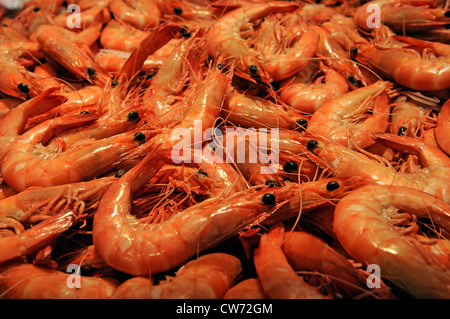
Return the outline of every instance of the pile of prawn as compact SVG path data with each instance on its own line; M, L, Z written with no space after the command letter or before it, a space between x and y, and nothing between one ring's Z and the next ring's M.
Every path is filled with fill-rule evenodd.
M351 0L297 1L223 0L138 0L66 1L28 0L16 5L5 0L0 8L0 298L262 299L349 299L450 298L450 11L442 0L374 0L363 3Z

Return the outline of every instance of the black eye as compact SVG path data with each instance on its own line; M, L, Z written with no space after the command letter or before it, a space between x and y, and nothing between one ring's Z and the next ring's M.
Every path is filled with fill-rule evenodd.
M91 113L87 111L83 111L79 113L82 115L90 115Z
M316 140L309 140L307 143L307 149L311 152L312 152L316 149L318 148L318 141Z
M274 181L270 180L266 180L265 185L269 186L269 188L277 187L281 186L279 184Z
M146 138L145 134L141 132L137 132L134 136L134 139L135 141L144 142Z
M191 37L192 33L190 32L185 32L181 35L185 38L187 38Z
M118 178L119 178L123 176L126 172L126 171L122 169L117 171L116 170L115 177Z
M95 68L91 67L90 67L86 70L88 70L88 74L91 76L93 76L97 73L96 72Z
M179 7L175 7L174 10L174 14L177 15L181 15L182 13L182 9Z
M139 113L138 112L133 110L134 111L130 111L128 114L128 116L127 116L129 121L131 121L136 120L140 118L139 115Z
M403 126L399 128L397 135L401 136L406 134L407 130L407 129L408 128Z
M40 8L36 6L36 7L33 8L34 13L35 12L37 12L41 9Z
M349 75L348 78L349 83L353 85L356 84L356 80L353 75Z
M206 172L199 170L198 173L200 175L204 175L202 176L208 177L208 174Z
M271 205L275 204L276 200L276 198L274 194L270 193L265 193L267 194L264 194L262 198L262 202L265 204L269 204Z
M353 60L357 55L358 53L358 49L355 47L351 47L350 51L350 55Z
M338 182L335 181L331 181L327 183L326 188L328 191L332 191L338 189L340 186Z
M29 93L29 87L28 85L24 83L20 83L19 85L18 83L18 89L24 93Z
M115 80L111 82L111 86L113 87L117 87L115 86L119 85L119 81L117 80Z
M258 67L255 65L250 65L249 68L250 73L253 75L258 75Z
M219 63L217 66L218 69L221 70L225 67L224 66L222 63Z
M308 121L305 119L300 119L297 121L297 125L298 124L304 129L306 129L308 124Z
M285 163L284 162L283 169L288 172L292 172L297 171L298 167L298 164L294 161L289 161Z

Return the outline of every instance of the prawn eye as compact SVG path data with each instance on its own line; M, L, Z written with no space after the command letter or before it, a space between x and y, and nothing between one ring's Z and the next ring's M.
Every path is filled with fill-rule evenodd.
M258 74L258 67L255 65L250 65L249 68L250 73L254 76L257 76Z
M265 193L267 194L264 194L262 198L262 202L265 204L269 204L271 205L275 204L276 200L276 198L274 194L270 193Z
M29 93L29 87L28 85L24 83L20 83L19 85L18 83L18 89L24 93Z
M199 170L198 173L200 175L204 175L202 176L208 177L207 173L203 171Z
M297 121L297 125L298 124L304 129L306 129L308 124L308 121L305 119L300 119Z
M446 17L450 17L450 11L446 11L444 15Z
M277 187L281 186L279 184L274 181L270 180L266 180L265 185L269 186L269 188Z
M36 7L33 8L34 13L35 12L37 12L41 9L40 8L36 6Z
M311 152L312 152L316 149L318 148L318 141L316 140L309 140L307 143L307 149Z
M298 164L294 161L289 161L285 163L284 162L283 168L285 171L290 172L296 171L298 168Z
M181 15L182 13L182 9L179 7L175 7L174 10L174 14L177 15Z
M115 86L119 85L119 81L117 80L115 80L111 82L111 86L113 87L117 87Z
M87 111L83 111L79 113L82 115L90 115L91 113Z
M88 74L91 76L93 76L97 73L96 72L95 68L91 67L90 67L86 70L88 70Z
M137 132L136 134L135 132L134 139L135 141L144 142L146 138L145 134L141 132Z
M356 80L353 75L349 75L348 77L348 81L353 85L356 84Z
M222 63L219 63L217 66L218 69L221 70L225 67L224 66Z
M126 171L122 169L121 169L117 171L116 170L115 176L116 178L120 178L121 177L126 173Z
M355 58L358 53L358 49L355 47L351 47L350 52L351 57L354 58Z
M139 115L139 113L138 112L133 110L134 111L131 111L129 112L127 117L129 118L127 119L131 121L136 120L140 118Z
M403 127L400 127L397 133L397 135L402 136L400 135L405 135L407 131L407 127L401 126Z
M338 189L340 186L338 182L335 181L331 181L327 183L326 187L327 191L332 191Z

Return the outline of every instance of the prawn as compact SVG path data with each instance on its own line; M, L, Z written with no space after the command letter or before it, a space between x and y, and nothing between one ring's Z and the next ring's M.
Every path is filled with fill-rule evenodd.
M288 79L282 83L281 87L280 97L291 107L302 112L311 113L311 114L318 110L322 105L334 99L339 97L348 92L349 88L347 81L342 74L328 67L324 63L320 63L320 71L324 74L313 81L306 81L302 74L297 74L293 80Z
M19 234L0 238L0 264L13 259L30 254L37 250L57 237L63 232L73 225L77 219L77 215L71 210L67 210L56 214Z
M184 264L176 273L175 277L160 281L157 285L153 285L150 279L143 277L135 277L126 281L119 286L112 298L121 299L125 298L154 299L219 299L223 297L226 292L234 283L242 271L242 266L240 261L237 257L224 253L209 253L201 256Z
M270 13L285 12L295 11L300 5L282 1L272 2L252 4L238 8L226 13L214 22L207 35L208 42L207 46L209 54L215 58L222 56L226 58L231 59L235 69L235 73L249 79L256 79L260 80L264 83L271 83L272 79L266 71L258 57L258 53L251 50L246 42L241 36L240 32L242 27L257 20L262 18Z
M42 145L46 143L54 131L73 127L91 122L97 118L90 115L81 115L77 116L57 118L41 124L21 135L10 147L3 160L1 168L2 175L7 184L20 192L30 186L51 186L79 182L106 173L134 151L139 152L139 147L147 137L145 133L141 132L131 131L95 141L85 141L61 153L46 149Z
M0 285L0 294L1 298L16 299L104 299L111 298L119 283L103 278L80 276L81 288L74 289L67 284L75 275L31 264L21 263L13 263L1 266Z
M276 189L250 189L239 192L227 197L214 197L192 206L179 213L172 216L160 224L146 224L145 219L139 220L129 213L129 202L134 191L139 188L164 165L166 159L154 149L136 166L131 169L107 190L102 199L94 217L93 238L94 244L102 257L109 265L117 269L136 276L154 274L169 270L182 264L196 255L235 235L242 229L262 220L285 203L291 191L282 188Z
M268 299L264 292L260 282L258 278L249 278L239 282L228 290L223 297L223 299Z
M401 85L414 90L423 91L438 91L450 88L450 65L449 61L450 53L450 45L442 43L425 41L408 37L391 35L384 41L379 40L374 45L366 45L358 47L358 53L356 59L362 63L370 66L379 72ZM380 32L389 32L384 29L388 28L384 25Z
M255 249L253 258L256 271L265 294L272 299L329 299L319 292L317 288L309 285L297 274L289 263L282 249L282 246L285 235L283 226L278 225L271 228L268 233L263 234L260 239L259 246Z
M159 24L161 17L161 13L158 6L157 1L153 0L148 1L142 0L111 0L109 3L109 8L116 18L130 24L135 27L139 29L143 30L157 26Z
M394 31L400 33L411 33L420 31L424 32L436 29L443 29L450 21L448 14L448 9L436 7L435 8L427 6L410 4L408 1L390 0L372 0L358 7L354 14L354 19L359 28L371 32L371 26L369 23L373 10L368 10L369 6L377 5L381 13L380 22L386 25Z
M447 155L439 149L414 138L403 136L398 136L387 133L374 133L375 141L379 142L388 147L396 149L399 151L418 156L421 164L422 162L422 168L412 167L410 172L399 172L391 165L383 161L380 161L369 154L353 150L335 142L330 141L325 138L313 137L306 143L306 155L314 162L322 167L331 171L336 176L357 176L379 184L398 186L408 186L437 197L446 202L450 202L448 184L450 161Z
M356 268L347 258L331 247L324 241L320 238L304 231L291 231L286 233L282 247L288 261L296 271L313 271L318 272L319 276L326 276L326 279L333 288L336 294L340 294L354 298L363 297L367 295L377 298L392 298L393 296L387 287L383 283L383 288L374 292L367 291L367 278L368 274Z
M449 268L445 265L440 257L423 248L423 244L413 236L415 227L401 227L408 223L412 215L422 218L428 218L448 231L450 224L449 205L433 196L408 187L399 187L391 185L372 185L357 189L342 199L335 208L333 228L340 242L349 255L354 259L366 265L375 264L381 268L381 276L417 298L449 298L450 292Z
M324 104L311 116L307 129L310 134L325 136L351 148L357 147L364 148L374 144L371 133L376 132L385 132L389 126L389 118L390 108L388 90L394 85L387 81L379 81L373 84L351 91Z

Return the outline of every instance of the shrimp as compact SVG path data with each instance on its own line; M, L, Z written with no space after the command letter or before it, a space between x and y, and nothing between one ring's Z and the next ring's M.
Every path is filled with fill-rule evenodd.
M111 298L118 286L117 282L103 278L82 276L78 277L80 281L80 288L76 288L67 284L79 274L71 274L31 264L21 263L14 263L12 264L2 265L0 279L0 294L1 298L16 299L104 299Z
M391 114L390 132L393 134L422 138L425 130L428 130L436 126L436 120L431 117L431 108L422 107L417 103L408 100L404 100L393 107Z
M285 235L283 226L275 226L270 229L268 233L262 235L260 239L259 247L255 249L253 258L256 271L265 294L272 299L329 299L319 292L318 289L309 285L300 277L297 274L289 263L282 249L282 246Z
M138 29L128 24L123 23L119 20L112 19L105 26L101 32L100 39L100 43L103 49L108 49L124 51L129 52L133 51L149 33Z
M438 115L437 120L437 124L435 130L435 134L436 140L438 144L446 153L450 155L450 143L448 138L448 134L450 131L450 100L447 100L442 106Z
M288 79L280 86L282 86L280 95L283 100L294 109L311 114L318 110L322 105L334 99L339 97L348 92L349 88L348 84L344 76L340 73L328 67L324 63L320 63L320 70L324 75L317 78L312 83L306 82L302 76L295 76L292 81Z
M29 130L14 142L6 153L1 167L2 175L7 184L19 191L23 190L31 186L51 186L79 182L106 173L132 153L140 151L139 147L148 136L142 132L131 131L96 141L85 141L61 153L46 149L41 145L46 143L54 130L65 129L91 122L95 117L88 115L56 118L49 123L45 122Z
M239 282L228 290L223 297L223 299L268 299L264 292L260 282L258 278L249 278Z
M422 247L423 243L408 234L414 233L414 227L401 227L408 223L412 215L422 218L428 218L448 231L450 224L449 205L432 196L411 188L388 185L373 185L357 189L342 199L335 208L333 227L339 241L350 256L354 259L366 265L375 264L380 267L382 277L390 281L416 298L450 298L450 282L449 269L440 258Z
M412 38L400 36L394 36L383 42L358 47L358 53L356 59L366 65L370 66L383 75L401 85L414 90L423 91L438 91L450 88L450 65L449 61L450 53L450 45L436 42L430 42ZM383 26L384 30L388 27Z
M349 52L342 47L342 46L327 30L320 26L313 26L314 30L319 36L319 42L316 49L315 56L323 61L326 65L342 74L346 79L351 90L355 89L361 84L365 85L369 84L365 81L365 77L361 71L357 63L351 59Z
M422 168L416 167L411 167L410 172L399 172L391 165L375 158L369 154L349 149L341 144L330 141L325 138L313 137L306 143L306 155L314 162L326 169L328 169L336 176L357 176L379 184L399 186L408 186L434 196L446 202L450 202L448 184L450 161L447 155L439 149L414 138L399 136L387 133L374 133L375 141L379 142L388 147L396 149L402 152L419 156L419 160L422 164Z
M371 25L367 21L371 21L373 10L368 9L369 6L377 5L381 13L380 22L381 22L389 27L394 31L400 33L410 33L420 31L427 31L435 29L444 29L446 25L450 22L450 18L448 16L448 9L444 8L431 8L426 6L410 4L406 1L390 0L372 0L358 7L353 15L357 26L366 31L371 31Z
M258 31L263 37L263 43L256 47L256 43L253 44L258 52L262 55L261 61L263 68L269 75L273 81L280 81L294 75L308 65L312 58L318 45L319 35L304 20L297 11L292 14L288 14L286 18L279 21L272 22L267 19L262 22L262 25ZM272 41L267 41L267 37L275 39ZM284 27L284 20L288 21ZM265 26L269 23L269 27ZM270 43L265 44L266 41ZM288 20L294 20L293 22Z
M156 1L152 0L148 1L142 0L111 0L109 4L109 8L116 18L130 24L135 27L139 29L143 30L157 26L159 24L161 17L161 13L159 9Z
M0 238L0 264L7 261L30 254L37 250L57 237L63 232L73 225L77 219L77 215L71 210L68 210L58 213L19 234Z
M100 86L104 86L109 80L109 75L96 64L94 60L94 55L90 49L89 44L95 41L101 33L95 28L93 38L91 35L92 27L78 33L75 33L62 27L51 25L41 25L36 31L36 37L41 46L44 53L50 58L79 78ZM86 35L90 37L83 37Z
M223 297L226 292L234 283L242 271L242 266L240 261L237 257L224 253L210 253L199 257L184 264L176 273L175 277L160 281L157 285L153 285L150 279L143 277L135 277L126 281L119 286L112 298L121 299L125 298L140 299L219 299Z
M41 87L35 85L32 81L31 73L21 66L11 61L0 60L0 91L12 97L20 99L24 101L31 97L35 97L41 91Z
M222 56L231 59L234 64L235 73L249 79L257 79L265 83L269 83L273 80L265 70L257 55L257 52L253 52L244 39L242 39L240 32L242 27L257 20L262 18L270 13L283 12L289 12L298 9L300 5L282 1L252 4L235 9L225 14L215 21L206 37L208 40L208 53L215 58Z
M278 128L291 129L300 128L300 123L308 122L309 118L296 110L292 109L278 101L273 102L269 100L248 94L242 94L234 90L232 94L228 95L226 102L222 110L222 116L228 121L232 122L233 124L245 127L253 127L256 125L260 126L263 125L272 128Z
M22 223L34 223L47 218L60 209L78 209L80 214L96 207L102 195L113 181L115 177L103 177L91 181L69 184L47 187L41 187L31 188L4 198L0 200L0 220L7 218L13 218Z
M375 298L394 298L387 287L383 284L383 289L372 292L367 290L367 278L368 274L358 269L345 257L337 251L325 243L322 239L304 231L291 231L286 233L282 248L290 265L297 271L317 271L319 276L325 276L325 278L333 288L331 292L352 298L365 297L365 295L372 296Z
M311 117L307 129L310 134L325 136L351 148L357 147L364 148L374 144L371 133L376 132L385 132L389 125L389 118L390 108L388 90L394 85L387 81L379 81L374 84L351 91L322 105Z
M144 219L139 220L129 213L129 204L133 191L139 188L164 165L165 160L162 155L158 155L158 150L153 150L136 166L131 169L107 190L102 199L94 217L93 232L93 238L94 244L102 257L109 265L117 269L136 276L154 274L169 270L182 264L198 254L235 235L244 228L260 221L284 204L292 191L284 188L274 189L257 189L253 188L239 192L227 197L214 197L192 206L179 213L172 216L160 224L146 224Z

